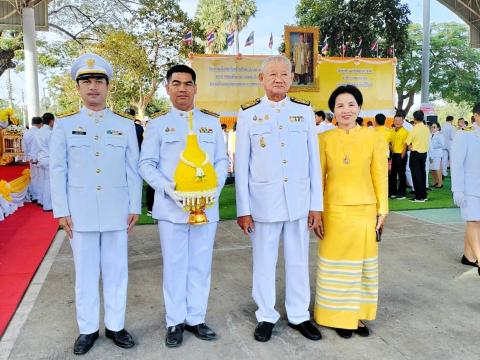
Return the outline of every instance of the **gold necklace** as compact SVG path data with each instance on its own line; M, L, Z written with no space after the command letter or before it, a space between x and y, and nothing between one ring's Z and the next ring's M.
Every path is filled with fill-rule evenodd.
M349 165L350 163L350 157L346 150L346 143L347 142L343 141L341 143L343 150L343 154L344 154L343 158L343 162L345 165ZM350 135L350 130L352 130L353 129L349 129L345 130L345 132L346 135ZM351 137L352 142L352 145L355 139L352 137L356 134L352 132Z

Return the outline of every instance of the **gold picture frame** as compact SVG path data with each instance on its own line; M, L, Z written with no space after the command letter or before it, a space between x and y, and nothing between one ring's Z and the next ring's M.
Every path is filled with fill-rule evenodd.
M313 26L284 26L285 54L292 63L292 71L294 74L294 80L290 89L291 92L304 91L317 91L319 86L316 71L316 65L318 57L319 27Z

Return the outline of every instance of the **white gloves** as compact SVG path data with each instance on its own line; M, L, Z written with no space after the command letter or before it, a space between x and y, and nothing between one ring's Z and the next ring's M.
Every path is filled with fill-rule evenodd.
M459 207L464 207L466 204L465 198L463 192L454 192L453 195L453 200L456 206L457 205Z
M181 197L178 196L175 192L175 183L167 183L164 189L164 191L176 204L178 206L183 209L183 205Z

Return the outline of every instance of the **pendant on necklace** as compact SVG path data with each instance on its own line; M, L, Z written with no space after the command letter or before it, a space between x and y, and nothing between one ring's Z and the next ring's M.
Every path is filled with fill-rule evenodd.
M344 164L348 165L350 161L348 155L345 155L344 159L343 160Z

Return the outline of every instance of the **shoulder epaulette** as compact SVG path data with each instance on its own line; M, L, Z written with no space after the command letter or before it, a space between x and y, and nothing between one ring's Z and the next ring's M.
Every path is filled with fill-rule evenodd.
M65 112L58 114L55 115L56 119L62 118L73 115L79 113L79 110L74 110L76 111L71 111Z
M290 100L295 103L308 106L310 105L310 101L296 98L292 97L290 97Z
M219 118L220 116L220 114L213 112L209 110L205 109L201 108L203 109L200 109L201 112L205 114L213 116Z
M151 115L150 118L153 119L166 114L170 111L168 110L164 110L157 112Z
M259 97L241 105L242 110L246 110L254 106L259 104L261 101L261 99Z
M114 111L112 112L121 117L127 118L127 119L135 121L136 119L135 117L129 114L121 112Z

